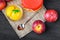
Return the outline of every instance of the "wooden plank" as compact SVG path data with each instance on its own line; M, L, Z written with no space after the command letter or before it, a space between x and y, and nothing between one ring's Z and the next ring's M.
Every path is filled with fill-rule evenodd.
M6 17L10 24L11 24L12 28L14 29L18 36L19 36L19 38L21 38L23 37L32 31L31 26L34 21L39 19L39 20L42 20L43 22L45 22L44 17L43 16L46 10L44 6L38 11L37 12L34 12L34 11L28 11L23 9L24 12L24 15L23 18L20 20L19 21L13 21L11 20L6 16L6 14L5 14L5 9L1 11L3 12L6 18ZM35 15L27 24L25 24L25 29L24 30L21 30L20 31L17 29L18 25L23 24L32 17L33 15ZM11 5L12 4L19 6L21 2L18 2L18 0L15 0L9 3L9 2L7 6ZM37 14L36 14L37 13ZM36 14L36 15L35 14Z

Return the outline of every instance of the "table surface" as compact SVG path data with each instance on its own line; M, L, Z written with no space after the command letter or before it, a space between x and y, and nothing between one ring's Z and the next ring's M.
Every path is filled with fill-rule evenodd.
M58 19L55 23L51 23L45 22L47 30L46 31L46 32L40 35L35 34L33 31L21 39L19 39L17 35L14 30L13 30L11 26L1 11L0 14L0 40L60 40L60 18L58 18ZM45 0L44 3L45 7L48 9L54 9L58 11L59 17L60 15L60 11L59 13L60 9L60 0Z

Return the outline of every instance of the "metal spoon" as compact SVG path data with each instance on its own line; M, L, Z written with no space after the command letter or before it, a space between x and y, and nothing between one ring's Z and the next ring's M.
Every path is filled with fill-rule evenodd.
M25 24L29 22L37 13L34 14L34 15L23 24L18 25L21 29L20 30L25 28Z

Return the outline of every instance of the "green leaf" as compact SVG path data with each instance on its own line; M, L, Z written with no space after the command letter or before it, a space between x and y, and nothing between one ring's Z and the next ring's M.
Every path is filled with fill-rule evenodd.
M14 13L20 12L20 10L13 10Z

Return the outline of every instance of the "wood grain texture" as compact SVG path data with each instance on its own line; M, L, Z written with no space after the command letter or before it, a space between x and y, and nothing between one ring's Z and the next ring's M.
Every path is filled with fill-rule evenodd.
M13 29L14 29L18 36L19 36L19 38L21 38L23 37L32 31L32 28L31 27L32 27L32 24L35 20L42 20L43 22L45 22L45 20L43 16L46 10L44 6L40 10L34 12L34 11L27 11L27 10L25 10L22 8L23 9L23 13L24 15L23 15L23 18L20 20L19 21L13 21L8 18L5 13L5 9L1 11L3 12L6 18L6 17L10 24L10 23ZM18 25L23 24L29 19L32 17L34 14L35 16L27 24L25 24L25 29L24 30L21 30L20 31L17 29ZM12 2L9 3L9 2L7 6L11 5L12 4L19 6L21 7L21 2L17 0L16 0L15 1L13 0ZM36 15L35 14L36 14Z

